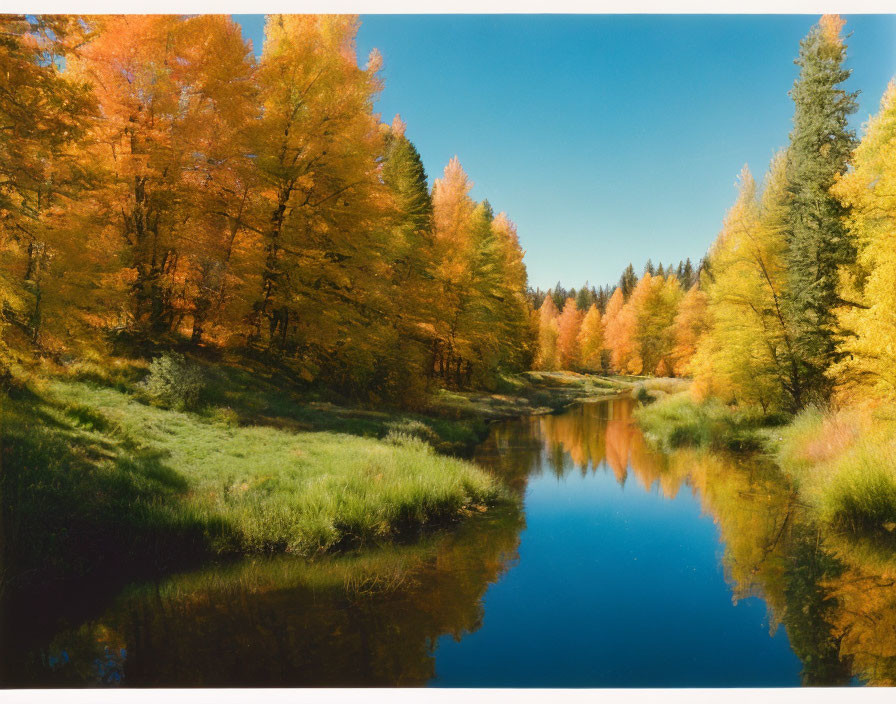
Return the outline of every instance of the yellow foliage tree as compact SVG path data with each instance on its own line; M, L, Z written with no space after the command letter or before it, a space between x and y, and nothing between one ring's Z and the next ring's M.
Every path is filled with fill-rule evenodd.
M578 341L580 352L580 363L583 369L594 372L603 371L603 362L604 332L601 314L596 304L592 304L584 317L579 334Z
M657 275L646 279L643 292L638 292L637 286L631 300L638 306L635 310L635 337L638 357L641 361L642 373L666 376L671 374L673 369L672 355L674 343L674 320L682 294L680 284L677 278L671 275L667 277Z
M557 320L558 333L557 338L557 349L559 362L561 369L568 370L578 369L580 362L580 350L578 338L584 314L578 310L575 300L571 298L567 298L562 312Z
M847 304L837 310L841 325L854 333L839 344L846 357L829 371L833 379L856 384L878 396L896 400L896 81L891 81L883 97L879 113L868 122L865 134L854 155L854 169L835 184L833 191L851 211L846 223L858 249L857 266L840 271L840 296Z
M688 376L691 372L690 365L696 351L698 342L708 328L707 307L707 295L695 284L684 295L681 300L674 320L672 333L674 341L674 345L672 353L672 371L677 376Z
M783 406L793 408L800 407L802 390L798 364L792 351L791 334L781 303L786 273L782 262L785 243L783 234L785 187L783 159L779 156L773 162L760 202L754 180L746 166L740 174L738 199L727 215L723 227L708 256L708 272L704 272L702 285L706 293L709 329L701 338L691 364L698 394L712 394L726 401L759 405L764 409Z
M611 341L616 339L620 327L619 318L625 302L624 293L620 287L616 287L607 304L603 318L604 336L604 349L609 351L610 365L614 370L619 371L619 369L614 358L614 346Z
M537 370L555 370L559 368L559 361L557 349L558 325L557 320L559 313L551 295L547 295L538 312L538 341L534 365Z

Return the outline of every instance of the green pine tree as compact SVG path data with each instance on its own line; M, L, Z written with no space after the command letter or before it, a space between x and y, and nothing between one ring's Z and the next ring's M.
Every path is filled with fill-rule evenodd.
M855 249L844 226L845 207L829 192L837 177L846 171L855 142L855 134L848 126L848 116L857 109L856 95L838 87L852 72L844 66L847 50L840 33L844 22L837 16L825 15L801 43L799 58L800 74L791 92L795 105L794 123L787 155L787 177L790 200L787 239L787 265L789 276L786 305L795 326L795 346L807 385L807 397L801 401L824 400L831 394L832 382L823 372L838 359L837 344L839 335L833 311L837 304L838 267L849 264L855 257Z
M634 271L632 264L630 263L624 271L620 279L619 286L622 291L624 299L627 299L636 286L638 279Z

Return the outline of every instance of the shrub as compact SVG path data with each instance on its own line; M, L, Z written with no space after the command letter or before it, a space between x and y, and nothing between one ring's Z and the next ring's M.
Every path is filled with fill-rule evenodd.
M655 400L648 390L642 385L639 385L635 394L635 397L638 402L645 405L652 403Z
M198 366L186 360L183 355L175 352L166 352L151 362L148 375L142 383L142 389L146 395L161 405L178 410L188 410L197 408L204 384L202 371Z

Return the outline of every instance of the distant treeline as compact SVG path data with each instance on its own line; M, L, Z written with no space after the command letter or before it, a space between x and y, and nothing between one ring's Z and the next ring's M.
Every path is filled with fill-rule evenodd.
M587 282L579 288L566 289L561 282L546 290L529 287L527 294L534 310L539 309L549 294L552 298L555 306L560 310L567 299L572 298L579 310L585 311L595 304L602 314L606 312L606 307L616 286L620 287L626 297L633 291L639 279L631 262L623 272L617 284L608 284L601 287L592 286ZM655 266L650 258L643 267L643 273L648 273L652 276L674 275L685 290L696 284L699 273L699 265L696 269L688 257L676 266L670 264L664 268L662 264Z

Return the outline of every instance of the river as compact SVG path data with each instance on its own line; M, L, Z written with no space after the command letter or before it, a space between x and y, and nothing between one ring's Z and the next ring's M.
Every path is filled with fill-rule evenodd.
M64 623L52 637L32 643L5 632L3 653L18 686L207 686L674 687L889 684L896 672L896 590L892 571L852 562L813 527L793 490L770 463L756 457L722 456L688 450L665 455L650 449L632 420L633 401L620 398L576 405L563 413L495 423L474 460L500 475L520 495L520 506L492 510L411 543L308 562L291 557L255 558L127 587L106 603Z

